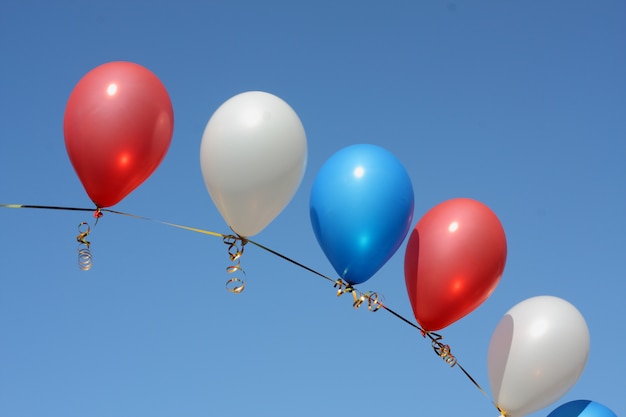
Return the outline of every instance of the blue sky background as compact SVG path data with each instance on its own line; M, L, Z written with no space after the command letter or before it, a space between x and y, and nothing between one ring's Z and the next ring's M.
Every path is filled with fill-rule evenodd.
M318 169L336 151L356 143L375 143L396 154L411 175L415 194L414 224L428 209L452 197L472 197L490 206L504 223L509 251L504 276L494 294L472 314L440 332L460 362L489 393L486 365L490 336L503 314L520 301L538 295L556 295L574 304L585 317L591 333L591 354L581 379L563 399L532 416L544 416L564 402L579 399L596 400L625 417L626 357L623 353L626 312L624 273L626 218L626 3L622 1L391 1L315 1L104 2L5 0L0 4L0 112L4 137L0 142L0 202L86 207L92 206L69 162L63 141L63 111L74 85L91 69L108 61L129 60L151 69L167 87L175 108L175 131L168 155L152 177L113 209L220 232L228 230L206 191L200 170L199 147L204 126L220 104L242 91L263 90L285 99L299 115L308 134L309 158L305 178L290 205L255 240L326 274L334 274L315 239L308 215L310 190ZM337 298L330 283L250 245L241 261L247 273L247 289L238 296L225 291L227 250L219 239L140 220L105 214L91 234L94 268L85 273L76 266L76 225L92 220L90 213L1 209L0 216L0 416L23 417L300 416L378 414L393 416L440 415L498 415L492 404L462 373L443 364L419 333L387 313L353 309L347 298ZM379 291L391 308L412 319L403 276L404 246L362 289Z

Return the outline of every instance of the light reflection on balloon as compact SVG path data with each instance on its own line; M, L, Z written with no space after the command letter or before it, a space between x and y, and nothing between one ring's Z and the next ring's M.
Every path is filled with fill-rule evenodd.
M113 83L107 87L107 94L110 96L112 96L116 94L118 88L117 84Z

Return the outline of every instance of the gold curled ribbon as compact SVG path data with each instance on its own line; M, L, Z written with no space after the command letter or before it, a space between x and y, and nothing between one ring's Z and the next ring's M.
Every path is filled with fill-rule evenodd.
M379 294L375 292L366 292L365 294L367 298L368 305L368 309L372 312L375 312L379 310L383 305L381 300L381 296L377 295Z
M245 272L240 264L244 249L245 246L248 241L244 238L238 235L225 235L222 242L228 246L228 253L230 261L237 263L227 266L226 270L229 275L238 271L245 275ZM245 282L242 278L234 277L227 280L226 285L227 290L233 293L238 294L244 290L245 286Z
M436 333L429 332L423 331L424 336L428 335L427 336L431 339L434 352L444 360L450 367L454 367L457 363L457 360L454 355L452 355L450 346L442 343L441 341L443 338L442 336Z
M245 286L245 281L241 280L240 278L234 277L226 281L226 286L227 290L233 293L238 294L242 292L244 290Z
M90 228L89 224L85 222L81 222L78 226L79 233L76 238L76 239L79 244L78 249L78 265L81 270L86 271L91 268L93 263L93 259L90 247L90 242L85 239L90 234Z
M377 293L373 292L367 292L363 293L356 289L350 284L346 282L339 278L334 283L333 287L338 289L336 295L339 296L343 295L345 293L351 293L353 296L353 307L356 309L360 308L363 303L367 302L368 310L372 312L378 311L382 306L382 304Z

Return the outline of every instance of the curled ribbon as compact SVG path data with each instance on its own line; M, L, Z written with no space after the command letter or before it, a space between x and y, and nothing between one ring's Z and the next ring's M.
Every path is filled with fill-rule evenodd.
M367 292L363 293L359 291L352 286L341 279L337 279L335 282L333 287L338 289L337 292L337 296L340 296L345 293L352 293L353 297L353 308L358 309L365 302L367 302L368 310L374 312L378 310L382 307L382 303L379 298L378 294L374 292Z
M231 292L237 294L241 293L244 290L245 286L245 281L239 278L235 277L233 277L226 281L226 289Z
M240 236L230 235L223 236L223 241L228 247L229 260L236 263L228 266L226 269L227 273L231 274L238 271L246 275L240 264L240 259L243 254L245 245L248 241L244 238ZM234 277L227 280L226 285L227 290L233 293L238 294L242 292L245 287L245 282L242 278Z
M78 226L79 233L76 238L76 239L79 244L78 249L78 264L80 269L85 271L89 270L92 266L93 262L92 254L90 248L90 242L85 239L90 234L90 228L89 224L85 222L81 222Z
M428 335L432 342L432 346L435 353L443 359L450 367L454 367L457 363L457 360L453 354L452 356L451 350L449 345L446 345L439 341L444 337L436 333L428 332L423 332L424 336Z

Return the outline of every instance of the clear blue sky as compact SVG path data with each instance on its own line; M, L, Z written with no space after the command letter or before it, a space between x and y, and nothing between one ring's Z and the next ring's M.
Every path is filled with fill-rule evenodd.
M199 147L205 124L222 102L243 91L264 90L285 99L300 116L308 137L308 166L300 189L283 213L254 239L330 276L334 271L316 242L309 218L309 195L317 170L336 151L355 143L376 143L397 155L411 176L415 194L414 224L430 207L453 197L472 197L488 205L500 218L508 239L508 261L500 284L490 298L472 314L440 332L460 362L488 392L487 351L492 332L503 315L518 302L537 295L556 295L574 304L585 317L592 337L590 357L579 381L563 399L532 416L544 416L565 401L589 398L626 417L624 334L626 315L624 262L626 227L626 5L624 1L391 1L225 1L169 2L4 0L0 6L0 110L3 134L0 143L0 202L86 207L92 206L68 160L63 138L63 116L67 99L78 80L91 69L108 61L127 60L146 66L160 78L170 93L175 112L175 129L170 150L156 173L114 209L219 232L229 231L206 191L200 170ZM95 266L86 273L76 267L76 225L91 218L90 213L1 209L0 214L0 417L317 416L321 415L458 416L498 416L494 406L458 369L446 367L419 333L387 313L353 309L348 299L336 297L330 283L254 247L248 247L241 262L247 273L247 289L238 296L225 291L227 251L219 239L140 220L106 214L91 234ZM383 293L387 306L412 319L403 276L404 244L396 254L362 289Z

